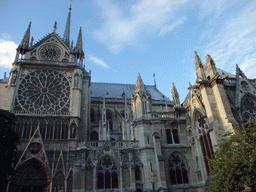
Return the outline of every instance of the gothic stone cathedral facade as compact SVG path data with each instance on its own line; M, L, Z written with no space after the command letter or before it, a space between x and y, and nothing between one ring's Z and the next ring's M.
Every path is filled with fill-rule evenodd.
M234 130L229 120L242 127L242 123L255 117L256 111L255 105L256 99L255 80L248 79L237 66L236 75L231 74L217 68L211 56L206 55L206 64L202 63L199 57L195 51L195 64L198 75L197 80L194 84L189 86L189 93L184 102L180 104L178 93L173 83L172 88L173 102L165 96L154 86L143 84L142 79L138 73L136 84L125 84L97 83L91 82L91 74L82 66L84 57L81 28L75 46L69 41L70 17L69 13L63 39L55 33L56 24L53 32L34 44L30 37L31 22L17 50L17 54L9 78L5 76L0 83L0 108L13 112L17 117L16 129L20 134L22 139L19 148L19 155L14 174L10 179L8 186L9 191L30 192L34 191L51 192L116 191L203 191L202 187L210 183L208 162L206 157L212 158L219 135Z

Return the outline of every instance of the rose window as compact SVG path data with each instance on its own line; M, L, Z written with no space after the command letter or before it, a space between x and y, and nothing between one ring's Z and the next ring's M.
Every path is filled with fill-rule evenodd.
M18 96L15 105L16 110L40 111L69 111L70 91L70 84L66 77L62 74L56 71L52 70L40 70L33 72L23 78L20 83L18 90Z
M57 46L53 45L45 45L45 47L44 45L40 51L40 57L44 60L55 60L59 59L61 55L61 51Z

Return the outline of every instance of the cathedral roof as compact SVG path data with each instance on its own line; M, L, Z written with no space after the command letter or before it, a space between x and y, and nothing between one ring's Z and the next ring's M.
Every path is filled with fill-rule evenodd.
M124 98L124 94L122 93L125 93L127 99L131 99L132 94L134 93L135 85L136 84L126 84L108 83L104 83L92 82L91 85L91 97L103 97L105 93L105 98L113 98L122 99ZM145 87L147 91L151 96L151 99L154 100L170 101L170 99L165 96L153 85L145 85Z

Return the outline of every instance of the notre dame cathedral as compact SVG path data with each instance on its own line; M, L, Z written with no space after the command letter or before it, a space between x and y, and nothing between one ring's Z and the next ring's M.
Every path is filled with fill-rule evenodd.
M83 53L82 32L80 28L76 44L70 43L70 11L69 13L63 38L56 34L56 24L52 33L35 43L30 38L31 22L17 50L16 57L9 77L0 80L0 108L13 112L17 117L16 130L22 136L18 159L13 176L9 179L8 192L72 192L128 191L147 192L151 191L200 192L210 182L208 158L212 158L220 134L234 130L230 121L242 127L243 123L256 116L256 79L248 79L237 65L236 76L217 68L213 59L208 54L204 65L195 51L195 68L198 75L195 83L189 86L189 92L184 102L180 104L179 95L173 83L172 88L173 101L170 100L153 85L145 85L139 73L133 84L105 83L99 83L91 82L91 74L85 68L83 64L84 52Z

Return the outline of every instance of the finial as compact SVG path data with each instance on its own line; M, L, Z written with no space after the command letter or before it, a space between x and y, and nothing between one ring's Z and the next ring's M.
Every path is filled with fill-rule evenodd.
M154 83L155 88L156 86L156 82L155 77L155 73L153 73Z
M140 73L138 73L137 79L134 92L146 92L146 90L143 82L141 78Z
M54 34L55 33L57 28L57 21L55 21L53 29Z

